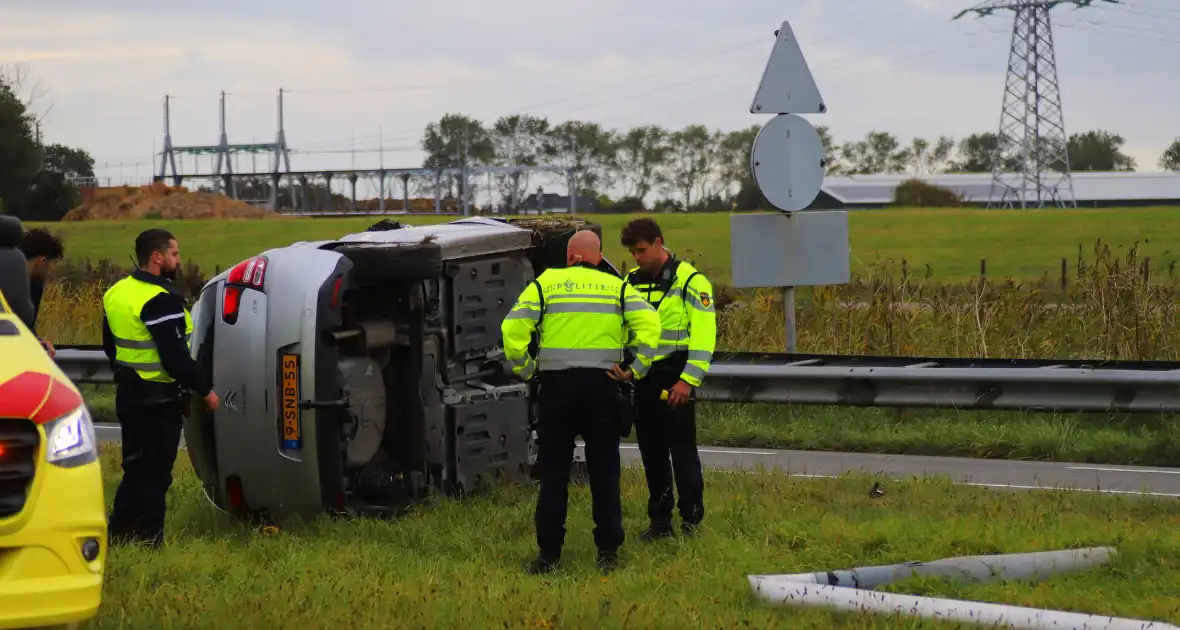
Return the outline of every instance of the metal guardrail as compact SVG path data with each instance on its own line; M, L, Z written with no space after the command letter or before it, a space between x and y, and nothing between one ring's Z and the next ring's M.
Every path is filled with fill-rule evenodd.
M1127 362L925 358L733 353L717 356L697 397L701 401L888 407L939 408L971 410L1016 410L1048 412L1162 413L1180 411L1180 362Z
M59 367L74 383L114 383L114 377L107 358L100 346L63 346L56 348L55 360Z
M1180 362L973 359L739 353L717 353L704 386L697 393L701 402L937 408L972 410L1018 410L1052 412L1163 413L1180 411ZM58 349L56 361L75 383L110 383L114 380L104 353L97 346L67 346Z

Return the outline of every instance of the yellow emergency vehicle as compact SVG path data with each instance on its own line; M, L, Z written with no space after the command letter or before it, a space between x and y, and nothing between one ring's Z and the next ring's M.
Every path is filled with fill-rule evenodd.
M56 627L77 628L96 615L101 600L107 542L107 527L103 486L94 427L79 389L69 380L0 294L0 629Z

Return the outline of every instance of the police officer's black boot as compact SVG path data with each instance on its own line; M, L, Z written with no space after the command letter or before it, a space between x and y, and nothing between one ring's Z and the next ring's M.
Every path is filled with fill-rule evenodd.
M599 551L596 564L600 571L606 576L618 568L618 556L617 551Z
M671 523L652 521L650 525L641 535L641 540L648 542L660 539L674 537L674 532Z
M559 560L559 557L542 552L533 560L526 565L525 569L528 574L533 575L538 575L550 573L554 570Z

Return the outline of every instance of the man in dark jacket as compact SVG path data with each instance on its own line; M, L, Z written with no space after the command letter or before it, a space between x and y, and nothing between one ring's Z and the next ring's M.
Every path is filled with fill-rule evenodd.
M34 323L33 330L36 334L35 322L39 312L46 282L50 280L57 264L64 256L64 247L60 238L41 228L33 228L24 233L20 247L26 259L29 279L30 296L32 302ZM43 344L52 357L55 353L53 346L49 340L41 338Z
M189 343L193 322L181 296L172 284L179 267L179 250L176 240L167 230L153 229L141 233L134 244L139 268L115 284L104 294L103 347L117 379L116 411L122 431L122 450L124 475L116 493L108 527L112 544L127 541L146 542L155 548L163 544L166 494L172 483L171 471L177 454L183 423L185 389L202 396L211 409L216 410L220 402L209 379L191 357Z
M34 311L30 296L26 259L19 248L23 232L21 223L17 218L0 214L0 289L14 314L31 330L34 325Z

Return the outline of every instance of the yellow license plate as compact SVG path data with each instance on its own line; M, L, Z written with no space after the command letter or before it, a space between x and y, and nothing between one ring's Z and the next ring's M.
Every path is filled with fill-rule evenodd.
M300 427L299 390L299 355L293 354L283 354L281 358L281 408L283 428L284 449L299 449L301 444Z

